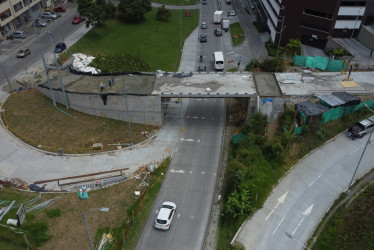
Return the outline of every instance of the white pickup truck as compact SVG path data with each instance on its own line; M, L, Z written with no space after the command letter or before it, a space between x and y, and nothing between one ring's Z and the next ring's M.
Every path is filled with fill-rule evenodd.
M368 118L354 124L353 126L348 129L348 136L353 138L352 139L352 140L356 137L362 138L365 134L370 133L374 128L374 116Z

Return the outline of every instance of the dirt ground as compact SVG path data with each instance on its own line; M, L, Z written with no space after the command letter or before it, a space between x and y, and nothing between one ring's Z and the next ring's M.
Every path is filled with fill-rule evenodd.
M142 191L144 187L139 187L142 178L138 179L130 179L120 184L114 185L108 188L96 190L89 192L89 199L85 200L81 200L76 193L58 194L42 194L43 200L47 200L57 196L62 196L51 206L47 209L58 208L61 210L61 216L51 219L47 218L45 212L41 212L37 214L35 220L46 220L49 226L48 234L52 235L52 239L38 249L89 249L90 247L88 238L83 219L82 213L83 213L93 208L108 207L110 212L102 212L97 210L93 210L85 216L93 243L95 244L95 234L100 227L107 227L112 228L121 226L121 223L127 219L126 211L136 199L134 191Z
M126 94L151 94L153 90L155 79L155 75L136 75L132 74L117 76L113 76L114 84L110 88L109 81L113 78L110 76L90 76L73 74L67 70L69 69L60 70L60 78L58 71L53 69L49 71L49 76L52 88L61 89L61 81L66 91L82 93L108 93L123 94L126 89ZM13 89L18 89L19 87L28 88L33 88L37 85L42 84L48 86L47 74L39 69L27 69L22 72L10 83ZM100 87L100 82L102 82L105 86L104 90L101 92ZM4 90L9 91L8 85L4 85Z

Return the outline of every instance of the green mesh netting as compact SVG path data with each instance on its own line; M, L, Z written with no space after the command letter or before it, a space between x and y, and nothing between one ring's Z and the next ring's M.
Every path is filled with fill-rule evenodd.
M365 104L371 108L374 108L374 101L366 101L354 106L350 106L342 107L344 106L334 108L322 114L322 121L321 123L323 124L330 121L340 118L345 115L351 114L357 111L363 107L365 107Z
M305 66L309 68L312 68L313 67L313 63L314 57L309 57L309 55L306 59L306 65Z
M303 126L299 127L298 127L294 129L293 135L301 134L302 132Z
M329 58L316 56L317 57L304 57L296 55L295 54L294 61L294 65L303 67L316 68L326 71L334 72L338 72L342 70L343 65L344 61L340 60L329 60ZM348 65L346 63L343 69L347 70Z
M298 66L305 67L306 63L306 57L295 55L294 60L294 65Z
M315 56L313 59L312 65L314 65L311 67L320 69L322 70L325 70L326 69L329 62L328 58L326 57Z
M243 133L239 133L239 134L233 136L233 142L234 144L238 144L238 143L244 136L244 134Z
M343 66L344 61L338 60L330 60L330 61L327 66L326 71L335 72L341 71ZM348 65L346 64L344 67L345 71L346 70Z

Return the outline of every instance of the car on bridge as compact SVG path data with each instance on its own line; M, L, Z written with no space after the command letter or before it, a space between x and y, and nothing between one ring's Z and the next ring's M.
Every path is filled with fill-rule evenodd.
M169 229L176 210L176 208L177 208L175 203L168 201L164 201L159 211L154 225L156 229L164 230L168 230Z

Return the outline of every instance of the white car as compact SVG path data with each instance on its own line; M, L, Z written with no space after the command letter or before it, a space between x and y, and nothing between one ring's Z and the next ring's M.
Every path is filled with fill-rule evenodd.
M167 230L169 229L176 210L176 204L172 202L166 201L165 203L164 201L158 213L157 217L155 221L155 228L162 230Z
M57 19L58 16L50 12L42 12L40 15L41 18L44 19Z
M235 16L236 14L236 12L232 10L233 11L229 11L228 14L228 16Z

